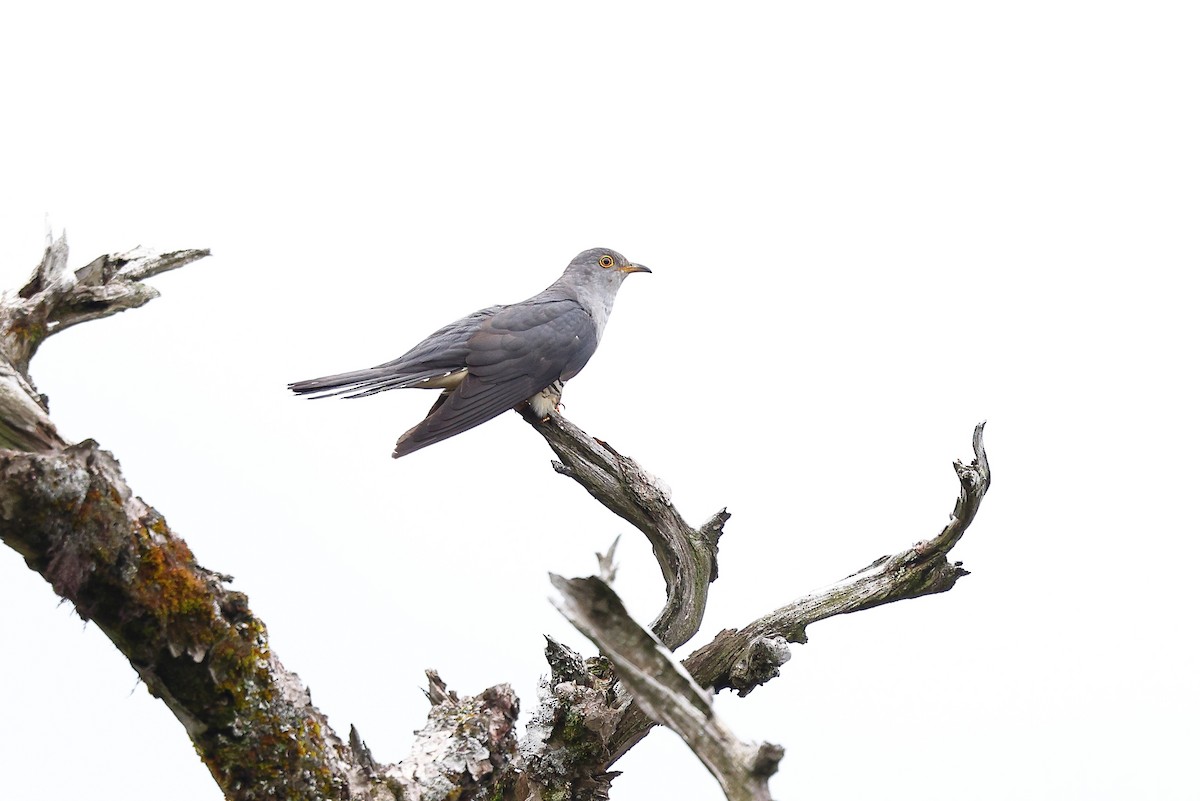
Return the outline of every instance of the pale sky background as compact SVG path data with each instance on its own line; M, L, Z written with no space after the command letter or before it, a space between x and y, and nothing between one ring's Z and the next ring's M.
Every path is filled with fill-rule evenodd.
M533 710L545 632L592 652L549 605L548 571L581 576L620 533L618 590L644 621L659 609L663 585L645 540L551 468L548 447L515 414L396 462L393 441L425 412L433 396L413 391L353 401L293 399L286 382L385 362L458 315L540 292L580 249L607 245L655 270L626 282L596 358L565 391L566 416L660 475L694 525L725 505L731 512L705 627L684 654L712 637L939 531L958 493L951 460L970 457L971 427L985 418L995 486L955 556L973 572L951 592L817 624L778 679L744 699L722 693L716 706L742 738L778 742L788 750L771 790L778 799L1196 799L1199 701L1196 633L1197 277L1200 252L1200 11L1191 3L409 4L10 4L0 14L0 286L17 289L39 259L47 228L67 232L76 268L106 251L211 247L214 257L153 281L165 296L143 309L55 336L33 361L33 375L68 439L94 438L118 457L133 490L163 513L207 567L234 575L287 667L300 674L342 737L354 721L380 760L403 758L426 713L422 670L433 666L461 693L508 681ZM13 551L0 551L0 760L5 798L218 801L220 794L176 721L96 628L83 623ZM614 801L721 798L717 784L671 732L658 731L619 764Z

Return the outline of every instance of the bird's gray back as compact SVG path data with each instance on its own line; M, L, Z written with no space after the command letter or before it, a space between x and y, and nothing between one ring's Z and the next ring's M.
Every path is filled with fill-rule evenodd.
M553 287L526 301L503 308L483 323L468 343L467 365L470 373L491 379L517 380L528 389L524 400L558 380L567 380L577 374L595 352L599 340L595 321L585 308L567 292Z
M402 368L406 371L415 372L430 369L443 369L450 370L461 369L466 363L469 341L485 322L506 307L502 305L495 305L475 312L440 328L398 358L379 365L374 369Z

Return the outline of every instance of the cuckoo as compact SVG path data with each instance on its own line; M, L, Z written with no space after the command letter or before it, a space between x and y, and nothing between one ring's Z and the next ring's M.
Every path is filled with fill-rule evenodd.
M598 347L620 285L630 273L651 271L608 248L584 250L571 261L562 276L541 293L516 304L490 306L440 328L399 358L371 368L296 382L288 386L298 394L359 398L388 390L413 387L442 390L426 417L399 438L393 456L398 458L467 430L527 401L537 415L544 418L559 405L563 384L579 373Z

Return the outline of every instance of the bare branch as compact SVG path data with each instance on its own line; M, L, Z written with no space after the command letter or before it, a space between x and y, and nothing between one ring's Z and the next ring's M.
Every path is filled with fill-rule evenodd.
M25 286L15 295L6 294L0 301L0 446L23 451L44 451L66 446L68 442L59 435L49 416L47 399L38 393L28 374L30 360L39 346L47 337L78 323L111 315L128 308L139 306L158 296L157 290L139 282L144 278L179 267L208 255L208 250L188 250L160 255L144 252L102 256L74 273L67 270L69 251L64 235L48 242L42 259Z
M15 297L6 297L0 310L0 350L18 372L28 377L29 363L37 349L46 338L79 323L101 318L143 305L159 295L158 290L140 282L146 278L177 268L210 255L210 251L203 249L183 250L165 254L136 250L122 254L104 255L71 274L67 267L69 251L64 235L48 243L44 256L28 282Z
M677 732L716 778L730 801L770 801L767 780L776 770L783 753L782 748L769 744L758 745L741 742L715 713L709 696L673 658L657 639L629 616L616 593L598 577L567 579L552 575L551 581L564 597L554 604L570 622L596 644L604 656L609 659L625 690L629 692L645 715Z
M729 514L723 509L698 529L691 528L673 507L666 486L642 469L635 461L622 455L606 443L591 437L556 412L543 421L525 407L521 414L547 441L561 461L554 463L555 470L574 479L606 507L641 530L649 539L666 583L667 597L665 605L650 629L672 651L691 639L699 628L707 603L708 586L717 576L717 545Z
M959 578L969 574L959 562L950 563L946 555L967 531L990 485L991 476L982 439L984 424L980 422L973 434L974 461L970 465L954 464L961 490L949 523L933 538L894 555L882 557L844 580L776 610L738 630L726 630L682 661L699 685L719 690L731 687L744 696L763 683L779 675L779 667L790 658L786 643L807 643L807 626L826 618L865 610L888 603L950 590ZM637 709L627 710L612 741L613 752L609 765L640 740L654 724Z

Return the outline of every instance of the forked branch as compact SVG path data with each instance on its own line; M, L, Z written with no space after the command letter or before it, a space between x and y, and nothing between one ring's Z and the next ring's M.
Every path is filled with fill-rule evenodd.
M194 249L158 254L138 249L124 253L103 255L73 273L67 269L69 250L64 235L47 243L43 258L27 283L14 298L6 298L0 321L0 348L11 365L27 377L30 360L44 339L77 324L109 316L125 310L139 307L160 296L158 290L141 282L147 278L175 269L210 255L208 249Z

